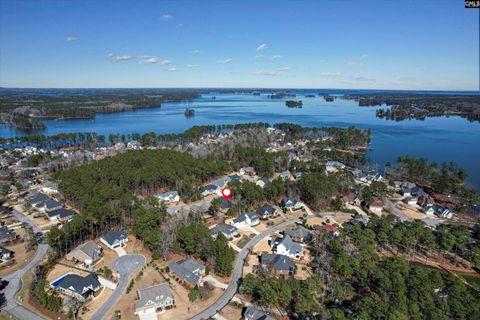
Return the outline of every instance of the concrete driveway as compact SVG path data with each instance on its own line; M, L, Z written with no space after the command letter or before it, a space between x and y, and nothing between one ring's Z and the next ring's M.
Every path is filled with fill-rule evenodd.
M137 254L128 254L120 257L113 261L112 266L114 270L120 274L120 279L115 290L113 292L109 299L99 308L92 318L94 320L100 320L104 318L109 311L117 302L125 291L129 281L129 279L133 273L140 269L146 263L146 259L144 256Z

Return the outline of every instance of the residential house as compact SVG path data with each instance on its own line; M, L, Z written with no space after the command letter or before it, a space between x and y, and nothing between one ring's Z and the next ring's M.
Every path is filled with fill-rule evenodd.
M100 290L102 286L98 279L96 275L92 273L84 277L73 273L70 273L55 281L51 284L55 290L59 291L65 295L75 298L81 302L85 302L91 298Z
M125 231L121 230L119 231L110 231L105 234L101 235L100 240L103 244L104 244L109 248L113 250L113 249L124 246L128 241L128 237Z
M417 204L423 207L429 205L433 205L434 203L433 199L430 196L426 195L421 195L423 196L419 196L418 199Z
M300 202L295 198L294 198L288 197L290 198L283 198L281 201L281 207L287 209L291 211L294 211L303 208L303 204Z
M367 182L367 174L366 174L361 170L357 168L355 168L351 170L350 171L356 180L358 180L362 182Z
M141 147L141 143L137 141L131 141L127 143L127 149L130 150L139 150L143 147Z
M427 215L434 215L435 213L435 211L433 205L426 205L422 208L422 212Z
M231 175L227 178L229 178L229 181L227 182L236 181L240 182L240 183L244 181L244 178L241 176L237 174L233 174L235 175Z
M0 243L7 243L15 241L17 238L17 236L15 232L14 231L10 231L7 226L1 226L0 229Z
M82 244L81 244L74 249L66 255L66 259L72 261L78 261L88 265L90 265L98 260L101 256L102 251L101 247L96 244L95 241L88 241Z
M401 187L400 194L405 197L410 197L412 194L412 190L411 188L403 187L402 189Z
M57 222L65 222L71 220L76 213L72 210L64 208L60 208L46 213L47 216L50 221Z
M260 256L261 267L270 274L286 276L291 275L295 272L295 264L290 259L290 258L285 255L277 254L271 254L265 253Z
M280 178L284 180L285 181L291 180L290 179L292 175L290 171L288 170L287 170L281 173L280 174Z
M263 312L259 310L252 306L250 306L246 308L246 309L243 316L244 320L275 320L274 318Z
M284 231L284 235L287 235L291 237L293 241L300 242L307 242L311 240L312 236L312 232L304 227L302 226L297 226L291 229L288 229Z
M62 201L58 201L53 199L50 199L44 202L44 204L43 209L44 207L44 211L49 212L62 208L64 204Z
M13 258L14 254L14 252L10 250L0 246L0 263L4 263L9 261Z
M328 173L336 172L339 170L346 168L346 167L343 163L336 161L327 161L325 165L327 174Z
M142 316L151 315L153 316L151 318L157 319L156 318L155 314L160 311L173 307L175 304L174 298L170 288L169 283L166 282L148 287L142 286L137 290L138 299L135 302L135 314L142 318Z
M399 191L401 189L402 185L402 181L396 180L392 180L389 182L389 186L391 187L395 190Z
M453 213L449 208L438 205L434 205L433 204L434 214L442 218L450 219L453 218Z
M239 172L241 175L245 175L254 176L256 173L254 168L252 167L244 167L242 168L241 168Z
M237 235L238 234L238 230L235 226L223 223L218 223L216 226L211 229L210 230L212 237L216 238L219 233L222 233L227 239L231 239Z
M262 188L264 188L266 184L270 183L270 180L267 178L265 177L256 181L256 185Z
M323 230L327 232L331 233L335 236L338 237L340 234L340 229L338 227L328 224L323 224L319 226L318 227L319 230Z
M221 189L222 189L232 180L228 177L226 178L218 179L211 182L212 185L216 185L217 186Z
M410 196L412 197L407 197L403 199L403 202L410 206L415 206L417 203L418 202L418 198L416 197Z
M210 184L201 188L200 187L200 192L203 197L204 195L204 197L212 194L216 194L220 193L220 189L221 190L219 186L211 184Z
M232 202L222 197L221 200L219 211L224 214L227 213L230 208L232 204Z
M289 235L286 235L282 238L272 238L271 242L271 246L274 252L278 254L282 254L288 256L289 258L300 259L303 255L303 246L298 243L293 241Z
M354 192L348 192L343 195L342 199L345 204L359 206L361 205L361 201L358 197Z
M232 225L238 228L249 226L255 226L259 224L260 222L258 217L256 213L254 212L247 212L232 220L231 225Z
M205 274L205 267L197 262L193 259L189 259L187 260L183 259L176 262L170 263L169 266L170 269L175 275L194 286L198 286L202 285L202 278Z
M264 205L256 210L256 213L259 218L264 220L275 217L278 215L278 210L272 206L267 204Z
M159 201L172 202L178 202L180 199L179 195L177 191L170 191L156 196Z
M27 200L32 206L39 203L44 202L50 199L46 194L40 192L36 192L28 197Z
M380 214L382 213L384 204L383 204L382 200L378 199L379 198L374 198L372 202L370 203L368 207L370 211L376 214Z

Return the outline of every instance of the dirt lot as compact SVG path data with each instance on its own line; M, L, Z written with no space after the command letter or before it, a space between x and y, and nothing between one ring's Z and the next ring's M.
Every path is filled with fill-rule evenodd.
M56 264L48 273L46 278L48 282L51 282L55 280L69 272L79 274L77 275L85 276L89 274L88 272L79 270L72 267L67 266L59 264Z
M85 320L90 319L94 314L107 300L111 295L113 291L112 289L104 287L98 296L96 297L85 306L86 310L85 312L80 312L80 318Z
M412 219L423 219L427 217L429 217L415 208L409 206L402 202L397 202L396 204L398 208L400 208L404 214L408 217Z
M106 266L111 269L112 269L112 262L119 257L115 251L108 248L103 244L99 242L96 243L101 247L103 252L102 254L102 258L94 264L94 269L98 269L102 268Z
M271 240L267 237L259 241L259 243L253 247L253 252L258 255L262 253L271 253L272 251L269 245L268 240Z
M31 249L30 251L26 252L26 243L22 241L12 244L2 246L14 252L14 256L15 262L12 264L4 267L0 269L0 275L8 274L17 270L27 263L33 256L36 252L36 248ZM25 236L25 229L18 229L14 231L22 240Z
M225 319L230 320L236 320L241 319L242 314L242 309L228 305L220 311L220 315L224 317Z
M253 268L255 265L259 265L259 257L256 255L248 255L246 259L246 263L244 265L243 274L245 275L251 273L253 273Z

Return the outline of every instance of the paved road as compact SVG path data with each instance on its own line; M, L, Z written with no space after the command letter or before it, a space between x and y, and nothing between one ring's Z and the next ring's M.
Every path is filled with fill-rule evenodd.
M21 320L25 319L32 320L42 320L46 318L34 313L17 302L15 298L16 294L18 293L22 286L21 278L35 266L43 260L47 253L48 249L48 244L39 244L36 252L32 259L24 266L20 269L11 274L2 277L3 280L8 281L8 283L4 291L6 303L0 308L16 318ZM15 210L11 213L20 221L25 222L32 226L33 230L37 233L42 231L35 225L24 215Z
M146 259L144 256L136 254L127 254L116 259L112 264L113 269L117 271L120 275L120 279L118 283L117 287L107 301L99 308L97 312L93 315L92 320L100 320L104 318L109 311L117 302L124 293L128 284L130 276L136 271L142 267L146 263Z
M283 229L300 221L300 219L294 219L282 223L273 227L266 229L257 235L248 242L238 254L234 265L234 269L230 283L221 296L211 305L200 313L192 317L191 320L205 320L212 317L226 305L233 298L237 291L239 286L239 281L242 277L244 262L250 250L262 239L275 232ZM310 215L306 218L311 218L315 215Z

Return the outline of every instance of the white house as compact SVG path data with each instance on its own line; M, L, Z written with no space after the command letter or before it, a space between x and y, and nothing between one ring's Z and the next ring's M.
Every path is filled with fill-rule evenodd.
M123 231L109 231L108 233L101 235L100 240L103 244L104 244L109 248L113 250L114 249L123 246L128 242L128 238L127 234Z
M239 228L249 226L254 226L259 225L260 221L256 212L249 212L243 214L237 218L233 219L231 223L234 227Z
M156 313L172 307L174 306L174 298L172 294L168 282L163 283L159 284L148 287L143 286L137 290L138 300L135 301L135 314L139 316L141 320L142 319L156 319Z
M272 238L271 243L272 250L276 253L288 256L290 258L296 259L300 259L303 255L303 246L298 243L293 241L289 235L286 235L282 238Z
M179 195L177 191L170 191L172 192L167 192L156 196L159 201L172 202L178 202L180 199Z

